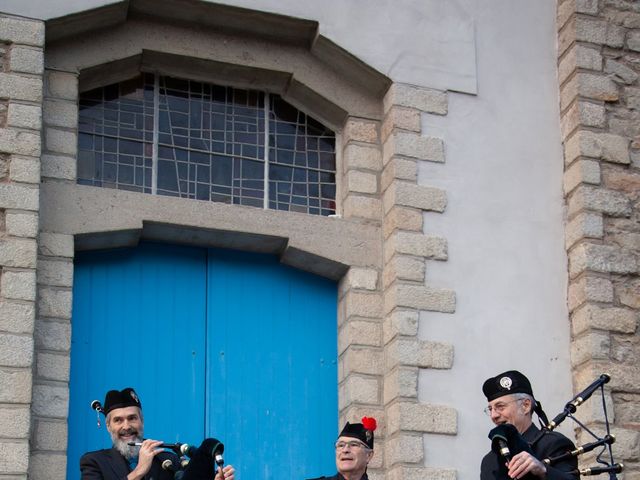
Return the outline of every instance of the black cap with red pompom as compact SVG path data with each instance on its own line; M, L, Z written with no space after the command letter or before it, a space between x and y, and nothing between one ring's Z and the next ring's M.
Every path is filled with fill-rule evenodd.
M348 437L355 438L362 441L364 443L372 450L374 446L374 432L377 427L377 423L374 417L362 417L361 423L351 423L347 422L340 434L339 437Z

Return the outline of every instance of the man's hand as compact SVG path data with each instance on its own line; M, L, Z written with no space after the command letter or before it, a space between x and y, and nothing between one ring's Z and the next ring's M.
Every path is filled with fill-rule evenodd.
M219 468L215 477L215 480L234 480L234 475L235 471L233 467L234 466L228 465L221 470Z
M136 467L127 477L128 480L138 480L143 478L149 471L151 467L153 459L162 449L158 447L164 442L156 440L145 439L140 447L139 454L138 463Z
M546 466L539 460L527 452L520 452L512 458L510 462L507 465L509 478L518 479L522 478L525 474L530 473L541 478L545 478L546 474Z

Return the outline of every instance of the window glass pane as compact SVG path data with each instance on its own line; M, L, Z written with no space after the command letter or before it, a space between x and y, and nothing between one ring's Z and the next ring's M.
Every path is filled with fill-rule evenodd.
M152 192L153 152L157 151L157 179L156 190L157 194L262 207L264 203L265 151L269 158L269 208L327 215L335 212L335 134L320 123L292 106L276 95L269 95L268 116L265 118L265 96L263 92L244 90L159 75L157 93L154 74L143 74L131 80L81 93L79 102L78 183L145 192ZM269 121L269 145L264 144L265 121ZM158 99L158 119L154 121L154 98Z

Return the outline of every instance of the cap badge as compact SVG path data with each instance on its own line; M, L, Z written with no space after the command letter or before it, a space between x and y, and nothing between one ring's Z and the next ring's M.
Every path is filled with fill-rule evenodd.
M371 431L369 430L365 430L365 434L367 442L370 442L372 438L373 435Z
M512 379L509 377L505 376L505 377L500 378L499 383L501 387L507 390L510 390L512 386Z
M131 390L130 393L130 395L132 398L136 403L140 403L137 394L134 392L136 391Z

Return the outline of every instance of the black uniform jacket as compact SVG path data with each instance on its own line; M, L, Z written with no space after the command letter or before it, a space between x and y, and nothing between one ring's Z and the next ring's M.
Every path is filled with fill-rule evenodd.
M80 460L81 480L126 480L127 476L131 471L127 460L115 449L111 448L85 453ZM154 458L151 468L145 476L145 480L173 480L174 473L163 469L159 460Z
M312 479L307 479L310 480L344 480L344 478L341 474L337 473L336 474L336 475L329 477L324 476ZM360 480L368 480L368 477L366 471L365 474L362 476Z
M539 437L541 431L536 426L532 424L522 435L524 439L531 447L533 454L537 459L542 460L547 458L554 457L575 449L573 442L563 435L557 432L545 432L532 446L532 442ZM509 480L504 466L505 460L492 451L483 458L481 465L481 480ZM577 458L574 457L555 463L551 466L547 466L546 480L577 480L579 477L577 473L569 473L577 469ZM530 474L523 478L537 478Z

